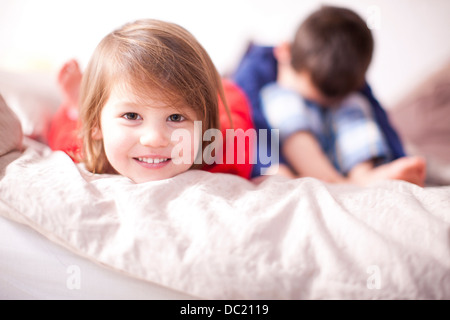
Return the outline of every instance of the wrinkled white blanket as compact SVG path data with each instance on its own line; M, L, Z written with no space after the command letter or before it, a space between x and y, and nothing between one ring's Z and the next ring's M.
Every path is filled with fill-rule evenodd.
M450 187L422 188L401 181L389 181L366 188L338 185L328 185L313 179L288 180L272 177L258 184L230 175L191 171L164 181L135 184L123 177L111 175L92 175L73 163L64 153L29 146L22 152L14 151L13 139L5 137L13 132L0 129L0 210L8 218L27 225L72 251L97 263L145 281L150 281L203 299L450 299Z

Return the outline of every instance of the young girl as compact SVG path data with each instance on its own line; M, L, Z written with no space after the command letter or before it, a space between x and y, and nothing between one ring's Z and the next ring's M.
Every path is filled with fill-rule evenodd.
M253 128L248 104L244 94L232 82L222 81L208 54L189 32L177 25L156 20L138 20L110 33L98 45L82 77L77 61L71 61L62 68L58 79L64 94L64 103L55 116L49 132L48 142L52 149L66 151L74 160L83 162L88 170L95 173L119 173L138 183L169 178L193 168L200 168L213 172L224 172L236 174L246 178L250 178L251 166L250 162L252 146L247 143L247 150L235 150L235 158L238 152L245 152L246 164L222 164L204 165L194 161L208 144L201 141L204 132L211 128L221 128L223 134L227 128L247 130ZM181 139L172 139L177 130L183 134ZM229 110L225 97L225 90L231 107ZM78 118L81 125L78 139ZM226 144L222 150L225 156L227 149Z

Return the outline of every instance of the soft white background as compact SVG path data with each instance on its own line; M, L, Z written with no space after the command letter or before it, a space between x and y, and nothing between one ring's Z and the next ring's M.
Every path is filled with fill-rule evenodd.
M391 106L422 79L448 61L450 57L450 0L330 0L325 2L314 0L231 0L223 1L201 0L58 0L0 0L0 71L34 71L56 73L63 62L70 58L77 58L84 67L96 45L105 34L127 22L141 18L155 18L178 23L193 33L208 51L222 74L229 72L235 67L249 40L272 45L291 38L296 27L303 18L322 3L346 6L355 10L372 25L376 43L375 56L367 77L376 94L386 107Z

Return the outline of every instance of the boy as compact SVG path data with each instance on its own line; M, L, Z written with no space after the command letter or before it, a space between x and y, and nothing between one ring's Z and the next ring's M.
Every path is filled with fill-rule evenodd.
M370 101L359 91L365 86L365 75L371 61L373 49L373 38L364 21L355 13L349 9L325 6L310 15L300 26L292 44L281 44L274 51L277 62L277 81L264 86L261 92L261 108L269 126L280 130L280 142L281 154L288 164L279 168L278 173L292 177L314 177L330 183L352 183L363 185L382 179L401 179L423 186L425 178L425 161L417 157L401 157L397 160L375 118Z

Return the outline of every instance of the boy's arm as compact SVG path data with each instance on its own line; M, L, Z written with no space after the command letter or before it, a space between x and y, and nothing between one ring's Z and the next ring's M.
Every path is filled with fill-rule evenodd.
M337 183L347 182L347 179L336 170L324 153L315 137L310 133L306 131L300 131L293 134L284 141L282 152L288 162L300 177L313 177L326 182Z
M371 181L374 167L373 161L369 160L358 164L350 170L347 177L344 176L337 171L323 152L316 138L310 133L306 131L299 131L288 138L284 143L282 152L287 160L300 177L311 177L316 178L325 182L334 183L353 183L363 185Z

